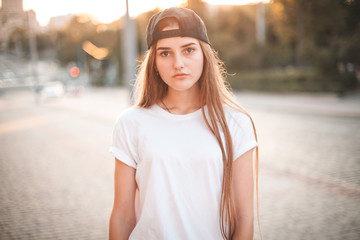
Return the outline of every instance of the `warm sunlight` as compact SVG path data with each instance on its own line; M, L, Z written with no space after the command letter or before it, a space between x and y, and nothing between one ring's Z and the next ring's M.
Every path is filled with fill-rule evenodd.
M51 17L62 15L82 13L87 13L92 15L97 18L100 22L109 23L121 17L125 12L126 7L125 0L117 0L119 1L109 0L96 1L78 0L45 1L41 0L23 0L25 10L33 9L36 12L38 21L42 25L46 25ZM134 0L129 2L129 10L131 15L135 16L143 12L148 11L157 7L164 8L180 5L187 0L169 0L165 1L157 0L148 1Z
M46 25L51 17L62 15L72 14L87 13L92 15L97 18L100 22L109 23L121 17L125 12L126 7L125 4L126 0L103 0L99 1L77 0L60 0L49 1L37 0L23 0L24 8L26 10L32 9L36 12L38 21L42 25ZM159 0L146 1L142 0L129 0L129 9L131 16L135 16L143 12L151 10L157 7L164 8L181 5L187 1L185 0L169 0L165 1ZM211 4L228 5L239 5L260 2L256 0L207 0L205 1ZM265 0L264 2L269 2L269 0Z
M267 3L271 1L269 0L206 0L206 2L210 4L223 5L244 5L252 3L257 3L262 2Z

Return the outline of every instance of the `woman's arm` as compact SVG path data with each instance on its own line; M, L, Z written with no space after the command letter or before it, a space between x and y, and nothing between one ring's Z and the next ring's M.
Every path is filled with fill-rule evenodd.
M130 167L117 159L115 159L115 169L114 178L115 182L114 187L114 200L113 209L110 217L109 228L109 240L127 240L135 226L136 222L135 209L135 198L136 186L135 175L136 171L134 168Z
M237 224L235 233L233 239L238 240L253 240L254 222L254 207L253 209L254 199L253 195L254 193L253 165L253 149L245 153L235 160L233 168L233 188L235 204L237 216Z

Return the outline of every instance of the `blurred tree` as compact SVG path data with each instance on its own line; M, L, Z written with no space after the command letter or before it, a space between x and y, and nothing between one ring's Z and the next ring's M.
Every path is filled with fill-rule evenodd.
M79 67L86 67L85 69L89 71L91 83L98 86L108 83L106 68L116 69L118 73L116 77L112 76L109 84L116 84L120 82L119 80L114 80L114 78L121 77L122 69L122 61L120 49L121 44L122 24L122 18L110 24L106 24L96 23L89 15L78 15L71 19L67 26L62 30L57 32L57 45L58 59L63 66L68 66L69 63L76 61ZM86 51L88 53L85 53L85 46L87 46Z
M9 50L12 51L19 53L23 53L23 52L27 54L29 50L27 39L28 35L28 29L23 27L17 27L13 29L10 35L8 40Z
M304 0L275 0L266 5L267 43L261 46L256 43L256 30L255 26L256 16L256 5L234 6L210 6L200 0L188 0L187 7L195 11L204 21L208 29L208 35L213 47L218 50L221 58L225 63L230 73L245 71L265 71L269 74L277 73L272 77L264 77L259 74L255 75L264 79L272 79L280 78L286 81L287 77L297 83L288 89L323 91L342 91L356 87L357 83L356 76L356 68L359 73L360 44L359 21L360 15L359 0L337 0L333 1L323 0L308 1ZM137 20L140 52L146 51L145 36L145 29L149 18L159 10L155 10L140 15ZM265 82L261 88L272 85ZM297 72L290 77L291 72ZM279 75L283 71L283 76Z
M218 8L216 15L209 19L209 25L211 26L211 30L208 34L214 48L218 50L220 55L230 72L239 70L259 67L262 61L261 52L253 52L257 49L256 40L256 29L255 25L256 9L256 5L248 5L244 6L223 6Z
M275 85L263 82L281 78L283 82L288 78L298 86L290 89L311 89L327 91L344 91L357 87L360 72L360 0L316 0L312 1L300 0L274 0L266 6L267 41L265 45L261 46L256 43L256 5L234 6L210 6L201 0L188 0L187 7L197 12L204 21L208 29L208 35L213 47L218 50L221 58L225 63L230 73L251 71L259 73L265 71L268 75L275 73L272 77L259 74L247 74L254 81L255 76L261 78L258 82L261 89ZM46 34L38 34L38 49L43 50L55 45L58 50L58 59L65 65L71 61L76 61L83 42L88 40L98 47L106 48L111 52L106 59L117 59L120 76L122 72L121 39L123 32L122 18L110 24L95 24L88 15L75 16L65 28L57 33L56 38L46 36ZM155 9L139 15L136 20L137 27L139 56L147 50L145 39L145 31L149 18L159 10ZM19 30L12 37L13 47L20 37L24 49L27 49L27 29ZM295 70L296 74L292 76L288 75ZM283 77L279 74L284 71Z
M340 91L355 88L357 84L354 70L352 74L342 74L338 66L347 61L351 61L350 65L359 65L359 60L355 57L350 57L350 52L356 52L357 46L355 42L359 42L359 19L360 13L358 0L339 0L335 1L319 0L314 1L296 0L274 0L272 8L273 12L271 23L275 33L275 39L286 48L290 49L293 53L294 59L288 63L297 66L314 66L319 73L319 81L324 81L324 90L331 84L340 85Z
M138 40L138 46L139 54L140 56L147 50L146 39L145 41L146 35L146 30L147 24L151 17L152 16L156 13L160 11L159 9L153 9L155 10L148 11L141 14L136 18L136 25Z
M206 3L204 1L200 0L187 0L187 2L186 7L194 11L205 21L207 20L208 14L207 16Z
M37 49L40 54L40 55L46 53L44 52L48 51L53 48L55 44L55 40L50 34L44 33L39 33L37 34L36 35Z
M89 39L92 33L96 32L96 25L92 22L91 18L86 15L80 15L74 17L65 28L65 29L59 32L60 42L59 50L58 55L60 62L64 64L67 64L72 61L76 61L77 59L79 49L81 49L81 45L83 41Z
M29 57L30 52L29 54L30 49L29 44L29 31L28 27L17 27L16 26L10 35L8 45L9 43L9 51L13 51L22 56ZM40 57L46 55L46 51L53 48L54 46L54 41L48 33L40 32L36 34L36 41L37 45L36 48L40 56Z

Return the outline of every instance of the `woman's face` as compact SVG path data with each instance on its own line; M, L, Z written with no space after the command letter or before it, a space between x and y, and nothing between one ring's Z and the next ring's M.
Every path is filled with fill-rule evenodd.
M188 91L198 86L198 81L202 73L204 57L198 39L190 37L172 37L158 40L156 47L156 67L162 79L168 86L169 90L182 91Z

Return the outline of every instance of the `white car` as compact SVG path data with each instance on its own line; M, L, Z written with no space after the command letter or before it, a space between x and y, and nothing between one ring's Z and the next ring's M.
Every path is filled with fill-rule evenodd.
M49 82L45 84L41 90L41 96L44 98L55 98L62 97L64 94L64 86L61 82L57 81L53 81L55 82Z

